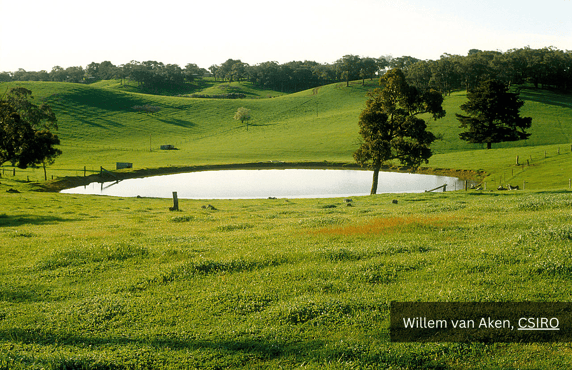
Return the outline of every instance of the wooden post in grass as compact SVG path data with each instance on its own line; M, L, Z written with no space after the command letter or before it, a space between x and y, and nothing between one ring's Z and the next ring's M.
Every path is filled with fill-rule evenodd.
M518 167L519 163L519 157L517 154L516 159L516 164Z
M169 209L173 211L177 211L179 210L178 203L178 199L177 192L173 192L173 207L172 207Z
M86 166L84 166L84 177L86 177Z

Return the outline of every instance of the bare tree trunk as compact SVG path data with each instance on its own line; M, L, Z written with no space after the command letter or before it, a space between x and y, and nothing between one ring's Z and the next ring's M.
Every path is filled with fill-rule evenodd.
M381 165L376 165L373 172L373 177L372 186L371 190L370 195L374 195L377 194L378 180Z

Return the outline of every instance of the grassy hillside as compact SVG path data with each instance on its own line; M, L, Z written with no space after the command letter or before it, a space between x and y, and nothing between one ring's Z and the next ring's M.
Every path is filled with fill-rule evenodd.
M376 87L376 81L366 81L366 87L355 81L349 88L342 84L335 84L294 94L264 99L194 99L186 97L171 97L137 93L120 86L119 82L105 81L90 85L41 82L19 83L33 91L37 100L48 102L54 109L59 120L63 154L50 169L50 176L74 176L83 172L84 165L88 171L102 167L113 169L116 161L133 162L136 169L162 167L269 161L353 162L352 155L358 145L357 117L364 106L367 91ZM532 135L528 141L496 144L488 152L479 145L465 143L457 138L460 131L455 115L466 98L465 93L458 92L446 97L444 104L447 114L446 118L430 123L431 130L444 138L433 145L434 155L427 166L471 170L485 170L491 174L490 182L510 179L521 171L524 175L513 180L520 183L527 180L531 185L541 179L547 182L540 173L555 174L558 186L566 185L572 169L564 157L557 157L558 148L549 145L559 144L561 155L571 153L567 143L572 142L572 96L525 88L520 95L526 103L521 114L533 117ZM251 110L252 117L248 128L232 118L241 105ZM38 181L44 176L41 170L18 171L22 178ZM210 81L202 92L225 91L229 84ZM229 85L240 91L256 91L250 83L234 83ZM158 113L148 113L134 109L146 105L159 107ZM160 144L174 144L178 150L170 151L159 151ZM521 157L520 163L531 165L515 167L517 154ZM268 91L258 91L257 98L266 95ZM3 90L14 84L0 84Z
M221 95L233 93L240 94L244 94L246 98L253 99L266 98L286 95L286 93L270 90L262 89L247 81L233 82L225 82L217 81L212 77L206 77L195 81L191 84L186 84L184 88L178 89L150 90L146 90L138 86L136 82L128 80L104 80L95 82L89 85L92 87L118 89L125 92L167 96L189 96L196 94L211 96Z
M539 90L531 88L524 88L521 92L520 97L525 103L520 112L522 116L528 116L533 118L532 126L530 131L531 135L529 139L525 141L493 144L493 148L504 148L527 147L554 144L563 144L572 142L572 95L545 90ZM471 144L459 140L458 135L462 130L454 113L464 113L458 107L466 101L466 92L456 92L445 98L444 107L447 112L446 117L435 122L432 126L434 132L443 134L443 140L435 143L433 147L436 153L452 152L483 148L483 145Z
M70 84L32 83L23 85L33 90L37 99L48 102L54 109L59 120L63 154L53 169L112 166L116 160L135 162L135 166L141 167L273 160L350 160L356 138L355 109L363 104L366 89L358 87L346 90L333 86L322 88L319 95L312 95L312 91L299 93L271 99L222 100L156 96L126 92L115 87L107 88ZM252 118L249 130L233 118L235 111L242 105L252 110ZM160 111L156 113L136 112L134 106L150 105L160 107ZM158 150L160 144L174 144L179 150L166 153Z

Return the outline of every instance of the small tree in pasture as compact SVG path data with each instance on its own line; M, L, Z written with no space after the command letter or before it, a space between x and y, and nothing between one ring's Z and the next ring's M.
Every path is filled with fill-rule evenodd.
M250 111L251 110L243 107L239 107L237 111L234 116L234 119L239 120L243 123L246 121L247 123L246 127L248 132L248 120L252 119L251 118Z

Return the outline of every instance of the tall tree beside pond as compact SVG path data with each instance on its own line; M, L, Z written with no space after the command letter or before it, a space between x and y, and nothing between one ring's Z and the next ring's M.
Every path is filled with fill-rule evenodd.
M399 69L392 69L379 79L381 87L369 92L366 107L360 114L359 121L361 144L353 156L357 163L364 167L370 167L373 171L373 180L370 194L376 194L380 169L382 165L397 159L401 164L415 168L430 158L432 154L430 147L431 143L436 140L436 136L427 130L427 123L419 115L427 113L432 115L434 119L443 118L446 112L442 109L443 97L440 93L433 90L421 90L407 83L404 73Z

